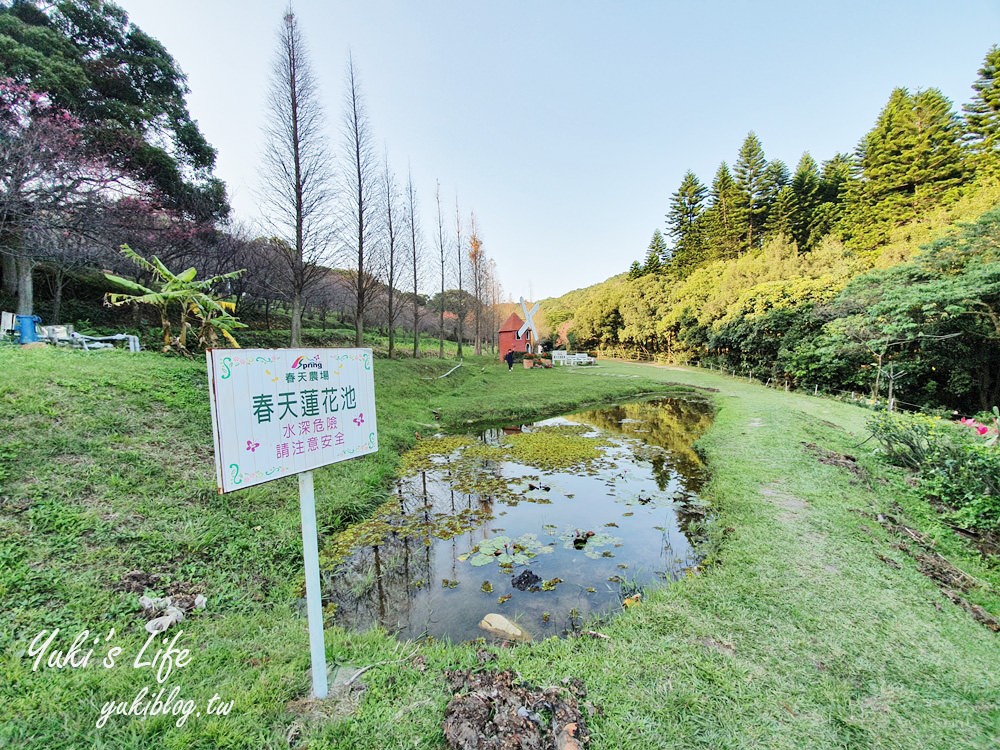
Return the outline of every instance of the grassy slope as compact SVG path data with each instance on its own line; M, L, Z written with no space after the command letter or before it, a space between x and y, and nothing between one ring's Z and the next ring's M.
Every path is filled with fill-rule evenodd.
M804 441L856 455L866 413L850 405L772 391L709 373L613 364L591 369L510 373L488 362L467 365L446 380L428 379L448 368L440 362L379 363L377 367L381 453L326 469L317 475L320 527L327 533L369 512L416 430L430 431L436 413L446 423L557 412L588 401L649 391L651 378L719 388L717 421L702 443L715 472L708 494L717 509L714 560L707 573L648 596L642 605L602 628L611 639L551 641L501 653L500 662L539 684L579 675L604 712L592 721L596 747L855 747L988 748L1000 739L1000 650L993 635L943 598L875 524L849 510L885 510L894 498L905 504L897 478L858 484L844 469L820 463L800 445ZM296 722L310 747L438 747L445 693L440 670L475 663L471 649L437 644L422 647L426 671L403 664L370 670L360 712L349 721L296 718L287 705L308 692L305 624L294 608L302 584L295 482L283 481L222 497L213 494L210 432L203 365L143 355L0 351L0 499L0 738L22 747L146 747L155 738L161 747L287 747L286 732ZM143 670L124 667L31 672L22 650L41 628L62 627L68 638L87 626L103 635L114 625L125 656L134 656L141 642L133 596L113 591L112 584L134 567L205 584L210 607L183 624L194 659L165 682L203 705L214 693L237 702L228 718L193 718L180 730L168 719L113 718L100 730L93 728L103 701L131 699L142 686L156 684ZM353 634L327 630L328 655L336 663L368 664L398 658L404 650L381 633ZM917 506L908 512L962 568L998 588L998 571L985 568ZM996 595L983 591L976 601L997 612ZM899 571L878 560L876 552L900 561Z

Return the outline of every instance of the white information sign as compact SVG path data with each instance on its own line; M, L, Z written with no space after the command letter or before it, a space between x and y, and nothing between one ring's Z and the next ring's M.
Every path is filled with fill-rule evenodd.
M221 494L378 451L372 353L370 349L320 349L269 349L209 350L207 357L217 482Z

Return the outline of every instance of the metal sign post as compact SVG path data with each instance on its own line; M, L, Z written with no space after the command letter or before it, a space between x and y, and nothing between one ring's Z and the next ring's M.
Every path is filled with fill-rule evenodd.
M322 606L322 594L320 584L316 517L312 470L299 474L300 511L302 528L309 638L311 656L313 695L320 699L327 697L328 691Z
M376 452L378 448L371 349L262 349L258 350L208 350L207 355L217 486L222 494L298 473L313 693L317 699L328 695L313 476L314 468Z

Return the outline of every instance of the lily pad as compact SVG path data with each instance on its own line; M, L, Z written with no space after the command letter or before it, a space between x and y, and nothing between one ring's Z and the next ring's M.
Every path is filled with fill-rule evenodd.
M479 542L470 554L469 561L474 567L482 567L495 562L501 566L527 565L536 555L552 552L552 546L542 544L535 534L525 534L513 540L509 536L499 535Z

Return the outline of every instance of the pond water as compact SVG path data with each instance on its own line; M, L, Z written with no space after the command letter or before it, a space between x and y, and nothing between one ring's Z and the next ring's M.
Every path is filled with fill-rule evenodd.
M403 638L431 637L459 641L491 636L478 625L487 613L496 613L513 622L534 639L566 634L598 616L616 612L641 589L677 579L698 562L694 547L706 510L698 494L705 477L702 464L692 445L711 423L711 405L701 400L669 398L586 411L526 426L489 430L477 436L448 436L422 440L403 460L404 470L394 497L374 517L339 534L325 547L323 569L324 603L335 605L335 621L354 630L379 625Z

